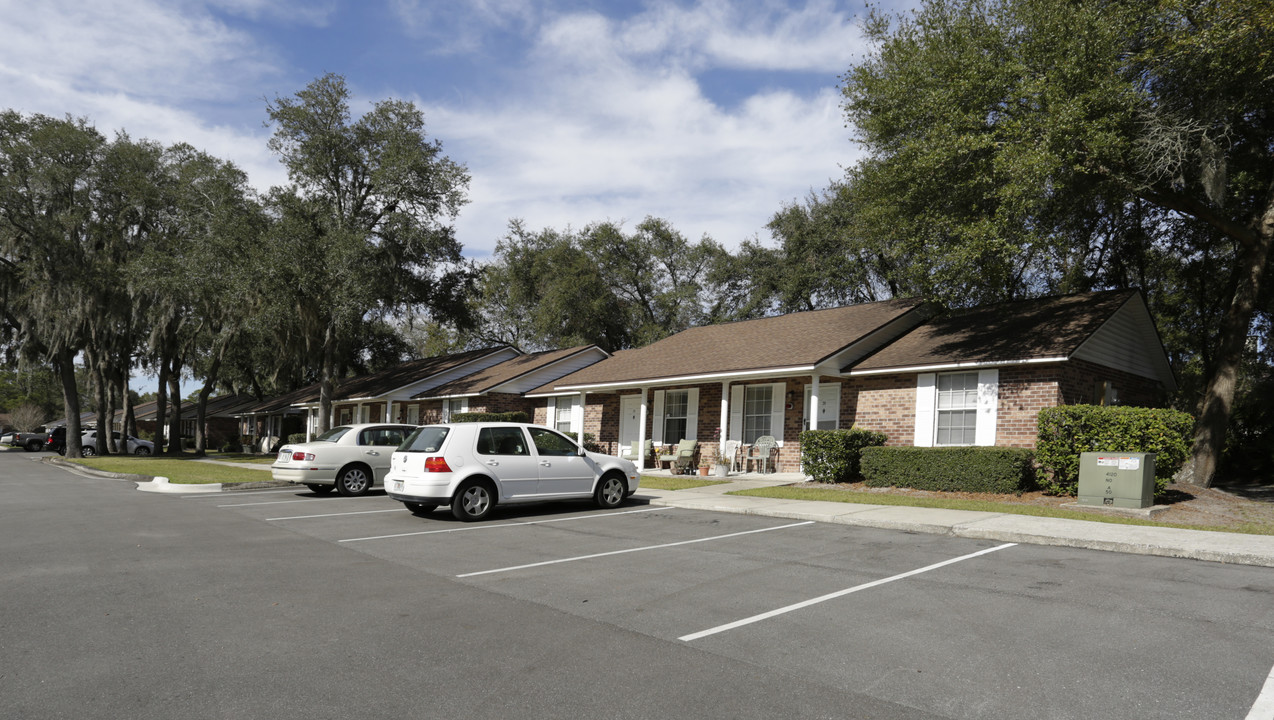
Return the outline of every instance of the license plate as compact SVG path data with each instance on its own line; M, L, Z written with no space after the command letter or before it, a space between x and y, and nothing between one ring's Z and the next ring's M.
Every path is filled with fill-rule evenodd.
M401 481L391 481L391 492L395 492L400 493L403 491L404 483Z

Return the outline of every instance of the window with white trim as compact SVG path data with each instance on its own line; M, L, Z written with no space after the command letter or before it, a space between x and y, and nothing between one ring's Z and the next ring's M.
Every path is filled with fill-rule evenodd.
M978 388L978 372L942 374L937 376L937 415L935 445L975 445L977 436Z
M758 438L764 436L774 436L772 429L772 417L773 387L769 385L749 385L744 388L743 421L743 443L750 445L755 443Z
M663 420L663 442L667 444L674 444L687 437L687 425L689 406L689 390L670 390L665 393Z
M348 407L344 407L339 410L338 418L338 425L347 425L351 424L352 418L352 409Z
M467 398L444 399L442 409L443 415L442 422L451 422L452 415L458 413L463 413L467 411Z
M413 425L419 425L420 409L419 405L409 405L407 408L407 416L406 423Z
M574 396L564 396L556 398L555 419L554 428L560 432L565 433L572 431L572 422L574 413L574 409L578 402L578 397Z

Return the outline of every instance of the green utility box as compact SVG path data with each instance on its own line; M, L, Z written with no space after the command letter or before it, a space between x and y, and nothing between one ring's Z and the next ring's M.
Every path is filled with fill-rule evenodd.
M1078 504L1127 508L1147 508L1153 504L1155 485L1155 453L1115 452L1081 452L1078 488Z

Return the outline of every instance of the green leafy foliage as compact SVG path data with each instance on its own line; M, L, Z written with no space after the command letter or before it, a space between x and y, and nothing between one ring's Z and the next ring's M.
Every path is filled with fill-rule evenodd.
M1047 493L1072 496L1077 493L1080 452L1143 452L1156 454L1156 494L1160 494L1176 472L1181 468L1189 454L1189 440L1194 421L1190 414L1170 409L1083 405L1069 405L1043 409L1039 412L1036 457L1044 474L1040 483Z
M1266 0L927 0L914 12L894 17L874 11L866 27L872 49L844 76L844 112L867 154L847 172L842 201L842 252L853 257L866 237L873 257L899 259L880 277L899 294L929 296L952 307L1039 295L1135 286L1145 289L1172 358L1188 369L1178 406L1201 410L1193 447L1196 482L1210 482L1243 372L1241 361L1254 325L1268 341L1271 306L1266 273L1274 237L1274 94L1274 2Z
M526 350L593 344L610 351L645 345L705 321L717 295L713 281L715 268L729 259L724 249L708 237L691 243L663 219L646 218L631 232L612 222L590 224L581 231L545 229L535 233L516 220L511 222L507 235L498 243L493 261L482 270L473 314L479 319L479 337L486 342L499 342Z
M582 445L584 449L590 452L603 452L603 450L596 440L595 436L591 433L584 433L583 438ZM578 433L570 431L562 433L574 440L579 441Z
M452 413L451 422L455 423L490 422L530 423L530 419L526 412L520 411L498 413L490 412L474 412Z
M864 448L872 446L883 446L888 439L884 433L856 428L831 430L807 430L800 434L802 468L817 482L832 483L853 481L859 477L861 454Z
M867 447L862 450L861 466L865 484L874 487L905 487L933 491L1017 494L1034 487L1033 452L1020 448L992 447L962 447L940 448L916 447Z

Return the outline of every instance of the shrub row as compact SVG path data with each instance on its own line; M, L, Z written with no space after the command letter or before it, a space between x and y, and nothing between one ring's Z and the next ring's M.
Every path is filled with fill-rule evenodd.
M500 422L529 423L530 419L527 413L522 411L500 413L484 412L474 412L456 413L451 416L451 422L456 423L481 422Z
M1043 409L1039 412L1036 458L1042 470L1041 485L1046 492L1062 495L1075 495L1077 491L1080 452L1138 452L1155 453L1156 494L1160 494L1188 457L1193 420L1189 414L1171 409L1082 405L1069 405Z
M1002 447L867 447L862 450L861 469L865 484L875 487L906 487L924 490L989 493L1019 493L1034 487L1033 453L1027 449Z
M825 483L850 482L860 477L860 458L862 450L867 447L884 445L887 439L884 433L856 428L845 430L807 430L800 434L802 468L816 481Z

